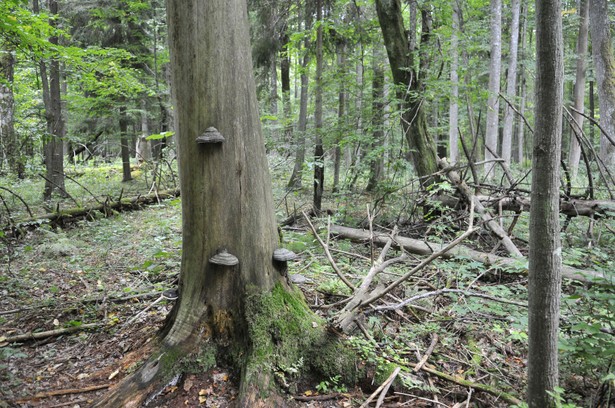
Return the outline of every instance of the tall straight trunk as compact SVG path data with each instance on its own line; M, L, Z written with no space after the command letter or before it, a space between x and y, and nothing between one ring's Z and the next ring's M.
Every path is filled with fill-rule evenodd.
M315 213L320 213L322 206L322 198L324 190L324 172L325 168L324 163L324 151L322 138L323 116L323 81L322 77L323 73L323 25L322 27L323 11L322 0L316 0L317 16L316 58L315 98L315 109L314 113L315 133L314 166L313 206Z
M139 163L143 162L147 162L151 160L152 156L151 142L147 138L149 135L149 128L147 106L147 102L144 98L141 103L141 134L137 140L135 151L135 157Z
M0 146L2 153L2 157L0 157L0 170L6 162L8 169L22 179L24 171L20 152L17 146L17 142L14 127L14 98L13 91L14 65L15 61L13 52L7 49L0 50Z
M522 63L519 75L519 85L520 105L519 110L522 116L524 115L526 107L527 94L526 73L525 64ZM524 162L525 150L525 123L520 123L517 134L517 162L521 164ZM523 10L522 14L523 22L520 38L521 49L520 52L523 57L525 54L525 50L530 47L526 46L528 20L527 15L529 5L524 1L522 4Z
M62 196L66 196L64 180L64 154L63 139L65 135L65 127L62 112L60 74L60 64L58 58L52 58L49 64L49 77L48 82L46 78L44 83L47 82L48 86L43 86L43 93L47 87L48 95L44 97L47 123L48 138L44 146L44 150L46 170L46 178L43 196L44 200L50 200L53 193L57 191ZM49 0L49 11L51 15L58 16L58 4L57 0ZM58 45L58 37L54 36L49 39L50 44ZM41 76L46 76L46 70L45 63L41 62ZM56 26L56 20L50 19L50 26Z
M125 182L132 180L130 162L130 151L128 135L128 119L126 111L126 107L122 105L119 109L119 126L120 134L121 154L123 173L123 177L122 181Z
M499 121L499 99L500 83L501 61L501 32L502 4L502 0L490 0L490 20L491 45L490 58L489 81L489 93L487 105L487 111L485 137L485 160L487 160L485 167L485 176L488 181L494 177L495 165L493 161L495 157L492 153L497 153L498 149Z
M561 142L563 98L563 44L560 0L536 0L536 60L535 127L532 163L532 203L530 211L530 236L528 298L529 329L528 380L527 400L530 408L542 408L552 406L554 400L547 394L554 390L558 383L558 338L560 307L562 256L559 221L559 201Z
M595 72L594 73L597 81L598 95L600 111L600 125L611 139L615 141L615 57L611 41L612 38L608 14L607 0L590 0L591 4L589 14L590 22L589 26L592 42L592 52ZM615 165L615 146L608 140L607 136L603 134L600 140L600 155L605 164L610 166Z
M576 75L573 93L573 97L574 111L572 112L573 122L573 131L571 136L568 162L570 171L573 179L576 178L581 154L581 147L579 142L575 135L575 131L580 134L583 128L584 115L576 111L584 112L584 106L586 69L585 61L588 47L588 24L589 4L590 0L581 0L579 11L579 30L577 38L576 49L577 58L576 67Z
M278 104L278 84L277 61L277 52L273 52L271 56L270 67L270 103L271 115L277 118L279 113ZM274 119L272 123L271 131L273 140L278 140L278 127L279 119Z
M291 143L293 136L292 113L292 106L290 94L290 68L291 64L289 47L290 47L288 35L285 34L282 39L284 46L282 52L280 66L280 70L282 93L283 115L284 113L284 143L286 144Z
M376 0L377 13L385 44L394 81L398 87L398 98L403 101L402 127L410 149L415 170L418 176L422 178L422 185L430 185L434 180L433 176L437 170L437 160L435 143L429 134L423 104L424 85L421 78L417 74L412 54L409 50L408 38L405 32L401 7L399 0Z
M310 60L309 55L310 42L308 37L306 37L303 44L304 52L303 59L301 65L301 76L300 101L298 125L297 131L295 135L295 161L292 174L287 187L289 189L298 189L302 187L303 166L305 161L306 145L306 133L307 127L308 105L309 67ZM311 26L311 11L308 3L305 4L305 25L306 29Z
M459 96L459 78L458 74L459 56L459 35L460 21L459 17L460 13L458 0L452 0L452 27L450 51L451 60L450 73L451 89L449 107L449 160L451 164L456 163L459 155L458 144L458 112L459 106L458 102Z
M519 34L519 24L521 4L521 0L511 0L512 17L511 26L511 37L509 51L509 57L506 94L508 100L514 104L516 100L517 82L517 66L518 56ZM513 133L515 114L512 107L506 104L504 111L504 121L502 143L502 151L501 158L508 164L510 164L512 152Z
M335 146L334 169L333 191L337 192L339 188L340 168L341 168L342 154L341 143L346 127L346 115L345 111L346 101L345 77L346 65L346 46L344 42L339 42L337 46L337 57L338 69L340 78L339 83L340 88L338 95L338 128Z
M372 80L372 141L369 154L371 158L370 163L370 173L367 186L365 191L374 191L382 177L384 170L384 162L382 154L380 152L384 142L384 118L385 114L384 109L385 105L384 100L384 81L385 77L382 63L383 55L380 49L380 44L376 43L373 47L372 66L373 73Z

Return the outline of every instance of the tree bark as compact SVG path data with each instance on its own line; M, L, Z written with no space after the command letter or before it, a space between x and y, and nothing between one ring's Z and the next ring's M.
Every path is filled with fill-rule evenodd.
M585 61L588 45L588 24L589 4L590 0L581 0L579 8L579 30L577 38L576 49L577 58L576 65L576 76L573 93L573 104L574 110L572 113L573 122L571 125L573 129L570 141L570 146L568 162L572 179L576 179L581 153L581 147L579 141L575 135L582 132L584 117L578 112L583 112L584 108L585 86L586 68Z
M497 153L499 128L499 100L500 82L501 60L501 32L502 4L502 0L491 0L490 5L491 23L490 21L491 43L490 59L489 82L489 93L487 105L487 111L485 141L485 170L485 177L488 181L493 178L495 170L495 163L492 161L496 158L493 153Z
M48 96L43 98L46 103L46 114L48 135L48 139L44 145L45 162L46 170L46 180L43 195L44 200L50 200L53 193L57 191L61 196L66 196L64 181L64 158L63 139L65 135L65 128L62 110L60 83L60 66L58 58L53 57L49 64ZM58 16L58 4L57 0L49 0L49 9L51 15ZM58 37L54 36L49 39L50 44L58 45ZM41 63L41 76L46 75L45 62ZM51 19L49 23L52 27L57 24L55 19ZM45 86L42 91L45 92Z
M338 104L338 113L337 134L335 144L334 171L333 192L337 192L339 189L339 184L342 155L342 150L340 145L346 129L346 114L345 110L346 106L346 88L345 84L346 64L346 45L343 40L338 42L337 47L337 57L339 81Z
M415 170L418 176L423 178L421 183L426 186L434 182L433 175L438 171L435 141L429 136L423 104L424 85L416 70L405 29L399 0L376 0L376 6L378 17L384 40L394 81L397 86L397 97L403 101L402 127L410 149Z
M325 169L324 162L324 151L322 138L323 116L323 81L322 77L323 71L323 28L322 24L323 18L323 7L322 0L316 0L317 24L316 51L315 103L314 119L315 123L315 139L314 162L314 177L313 200L313 207L316 214L320 213L322 206L322 198L324 190L324 173Z
M295 136L296 149L295 156L295 161L293 171L287 187L289 189L298 189L302 187L303 166L305 161L306 141L306 137L308 109L309 65L310 60L309 53L310 44L309 37L304 38L304 54L301 66L301 72L300 76L301 80L299 116L297 132ZM305 4L305 28L311 27L311 14L308 3Z
M119 124L120 136L121 154L123 173L123 177L122 181L125 182L132 180L130 162L130 152L128 134L128 118L126 112L126 108L123 104L119 109Z
M185 362L204 371L220 361L241 373L240 392L237 402L238 407L266 407L287 405L276 390L273 372L277 364L289 365L307 357L317 346L308 342L324 338L323 323L310 312L300 295L290 291L284 276L285 266L271 259L278 242L271 183L260 125L252 65L247 7L245 0L167 0L170 52L173 75L182 211L183 248L178 291L179 297L167 320L158 348L141 368L117 386L96 407L138 407L149 393L155 393L177 373L183 371ZM224 137L222 143L207 143L207 138L196 138L214 133L213 127ZM306 369L313 369L313 364L306 364Z
M459 132L458 120L459 78L458 74L459 56L459 38L460 22L459 16L460 12L459 7L458 0L452 0L452 27L450 51L451 59L450 73L451 89L449 107L449 158L451 165L457 162L459 154L458 144Z
M385 105L384 100L384 70L382 64L382 59L383 55L380 49L380 42L373 45L372 68L373 72L372 81L372 140L369 153L370 161L370 173L367 186L366 191L374 191L382 177L384 170L384 165L383 156L381 152L384 141L384 118L385 114L384 109Z
M8 49L0 49L0 145L2 148L2 157L0 157L0 169L2 169L2 165L6 162L8 169L14 173L21 179L24 171L20 153L17 144L16 135L14 129L14 103L13 90L14 68L15 59L12 51Z
M615 57L611 41L612 38L608 14L607 0L590 0L591 4L589 13L590 23L589 27L592 41L592 52L598 91L598 95L600 110L600 123L605 132L613 139L615 139ZM609 166L615 165L615 148L603 134L600 140L600 154L605 164Z
M507 82L506 95L508 100L512 103L516 100L517 82L517 66L518 56L519 34L519 22L520 16L521 0L511 0L512 15L511 28L511 36L509 52L509 59L507 77ZM512 155L512 149L513 133L515 113L512 107L506 104L504 111L504 120L502 142L502 152L501 157L506 164L510 164Z
M536 0L536 58L535 127L532 162L532 205L530 211L530 242L528 295L529 299L528 334L529 338L527 403L530 408L551 406L555 401L548 395L558 384L558 341L562 268L562 253L559 222L559 199L563 90L563 44L560 0Z

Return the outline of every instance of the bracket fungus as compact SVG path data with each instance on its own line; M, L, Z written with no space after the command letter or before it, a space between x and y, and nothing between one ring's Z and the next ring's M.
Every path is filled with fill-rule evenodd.
M231 254L225 249L221 249L213 256L208 260L211 264L223 266L233 266L238 265L239 261L237 257Z
M285 248L279 248L273 251L273 260L279 262L285 262L296 259L297 255L293 252Z
M196 142L200 144L213 144L222 143L226 140L221 133L214 127L208 127L203 134L196 138Z

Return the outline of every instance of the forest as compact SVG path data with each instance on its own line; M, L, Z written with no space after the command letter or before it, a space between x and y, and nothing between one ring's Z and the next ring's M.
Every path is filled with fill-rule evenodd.
M0 0L0 407L538 407L615 408L615 3L604 0Z

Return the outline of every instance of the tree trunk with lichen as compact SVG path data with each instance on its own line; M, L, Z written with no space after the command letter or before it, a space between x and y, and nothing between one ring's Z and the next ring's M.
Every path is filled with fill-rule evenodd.
M291 289L285 278L285 264L273 262L272 255L278 244L271 185L259 120L250 49L246 0L167 0L167 12L177 131L177 141L182 202L183 245L178 299L160 335L159 345L141 368L119 384L95 407L135 407L164 386L174 376L189 369L204 371L217 364L231 367L233 372L241 372L239 406L251 407L285 406L275 379L285 375L284 368L304 362L304 369L320 371L310 363L310 350L326 350L328 345L335 348L336 342L329 342L322 328L324 324L307 309L300 292ZM212 258L225 250L239 262L233 266L211 262ZM221 143L197 143L197 137L214 133L214 127L224 139ZM329 364L332 370L341 370L340 365Z

